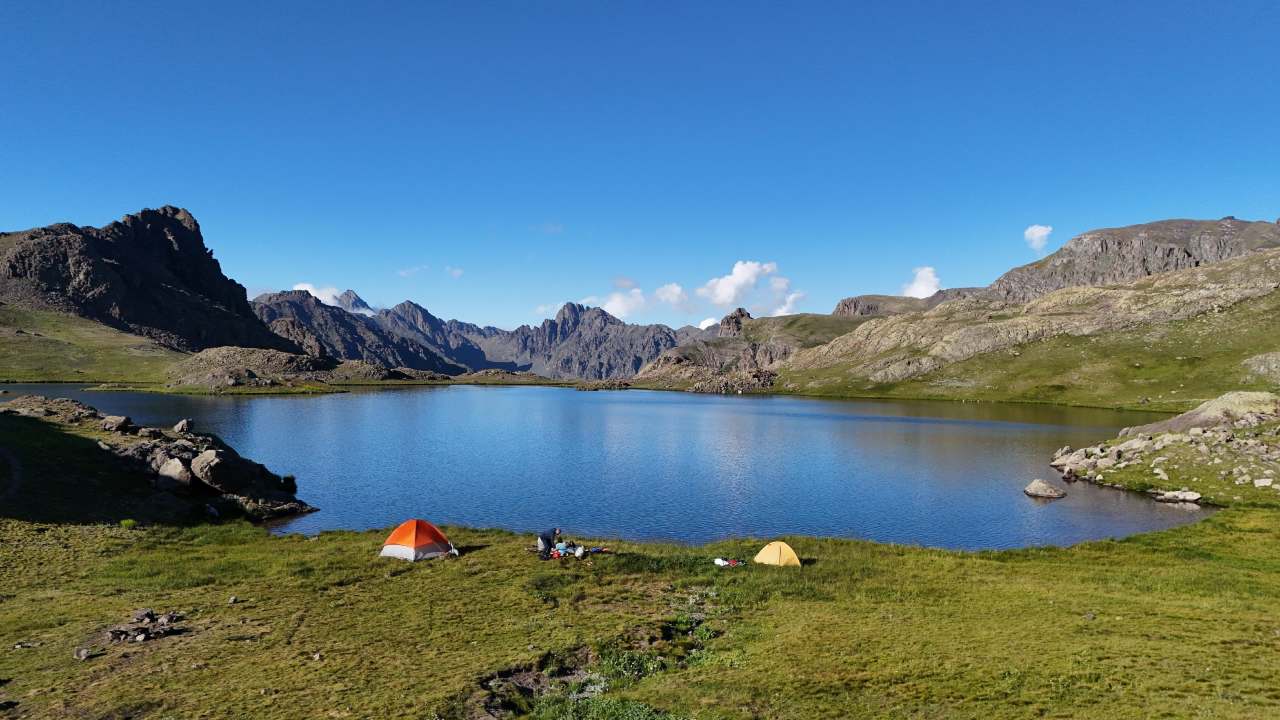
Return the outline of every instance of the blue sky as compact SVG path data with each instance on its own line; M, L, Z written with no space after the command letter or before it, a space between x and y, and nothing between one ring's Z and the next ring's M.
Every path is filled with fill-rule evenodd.
M1173 217L1280 218L1280 6L1272 2L1106 2L684 3L650 2L444 3L62 3L0 4L0 230L65 221L97 226L144 207L174 204L192 209L226 272L254 291L304 284L355 289L376 306L411 298L440 315L507 327L537 321L564 301L593 298L639 322L694 323L743 303L755 310L828 312L843 295L902 292L919 268L931 268L943 287L986 284L1007 268L1039 257L1023 235L1033 225L1052 227L1041 254L1088 229Z

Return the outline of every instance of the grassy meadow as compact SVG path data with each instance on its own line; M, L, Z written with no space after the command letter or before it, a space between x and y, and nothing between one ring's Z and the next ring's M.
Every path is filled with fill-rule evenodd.
M182 353L165 348L145 338L120 331L99 323L67 314L23 308L10 304L0 304L0 381L19 382L105 382L162 383L167 367L185 357Z

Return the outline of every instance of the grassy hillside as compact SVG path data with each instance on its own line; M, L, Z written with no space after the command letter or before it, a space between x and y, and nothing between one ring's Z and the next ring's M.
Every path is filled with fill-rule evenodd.
M968 359L915 379L897 383L872 383L849 375L843 368L832 367L801 371L784 369L777 387L782 390L817 395L1039 402L1181 411L1232 389L1274 389L1278 383L1251 375L1241 362L1260 353L1280 351L1280 292L1272 294L1187 320L1085 337L1060 336Z
M763 343L771 340L783 344L803 348L811 347L825 343L856 328L870 318L860 318L815 314L796 314L784 316L755 318L744 323L742 338L752 342Z
M65 314L21 308L11 304L0 304L0 381L68 381L91 382L126 381L144 383L162 382L165 368L184 357L181 353L160 346L148 339L122 332L92 321Z
M717 569L709 560L718 555L748 558L759 542L733 541L701 547L615 543L616 555L542 563L524 549L529 539L497 531L448 529L463 557L411 565L375 557L384 532L326 533L316 538L274 537L248 525L126 528L67 518L55 523L33 521L30 502L0 502L0 706L21 717L461 717L526 667L573 678L572 687L608 685L596 699L507 697L520 716L542 718L790 718L853 717L1026 718L1270 717L1280 713L1280 634L1274 614L1280 575L1280 493L1258 493L1196 525L1132 538L1057 549L966 553L838 540L788 537L807 567ZM92 443L40 437L34 426L0 415L0 492L31 499L29 482L79 484L86 466L40 450L60 441L90 452ZM182 634L142 643L104 645L100 634L141 606L182 612ZM84 662L71 658L77 646L99 653ZM1209 466L1185 470L1209 477ZM16 488L13 459L23 469Z

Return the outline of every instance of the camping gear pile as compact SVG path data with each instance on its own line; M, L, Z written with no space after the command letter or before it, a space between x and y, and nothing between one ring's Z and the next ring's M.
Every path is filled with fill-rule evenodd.
M406 521L394 529L383 545L380 556L397 558L412 562L449 555L459 555L457 551L444 533L431 523L420 519L412 519Z
M596 546L590 547L575 544L571 541L564 541L556 543L547 555L545 559L555 559L571 557L582 559L588 555L610 552L609 548Z
M737 567L746 565L745 561L729 558L729 559L718 557L713 560L714 564L720 567Z

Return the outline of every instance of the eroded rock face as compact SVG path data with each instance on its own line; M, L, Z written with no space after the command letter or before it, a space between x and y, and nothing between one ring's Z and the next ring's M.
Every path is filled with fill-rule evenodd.
M1158 275L1122 285L1106 287L1072 287L1058 290L1026 303L1012 303L981 294L941 304L928 311L873 319L824 345L798 351L788 363L788 368L805 369L839 366L847 368L849 375L877 383L899 382L972 357L1060 335L1082 336L1191 318L1276 291L1280 284L1280 250L1268 250L1214 265Z
M47 422L96 430L106 429L113 434L98 443L104 463L119 463L138 474L139 482L153 487L155 503L185 503L189 511L202 511L207 505L216 508L222 516L240 514L256 520L308 512L315 509L295 497L296 483L293 479L276 475L260 464L244 458L215 436L168 432L155 428L149 433L137 433L130 425L106 419L96 409L70 399L21 396L0 406L0 412L35 418ZM179 516L180 511L162 513L169 516Z
M753 319L749 312L743 308L739 307L721 319L719 323L718 337L726 338L737 337L742 335L743 328L745 321Z
M270 332L249 307L244 287L223 275L219 264L205 244L197 221L187 210L166 206L155 210L147 209L101 228L81 227L66 223L8 234L0 258L0 300L20 305L73 313L131 333L149 337L166 346L191 351L223 344L297 351L293 344Z
M881 317L928 310L942 303L967 297L984 292L986 288L952 288L940 290L927 298L918 298L902 296L876 295L862 295L841 299L833 311L832 315L855 317Z
M1107 285L1127 282L1158 273L1193 268L1238 257L1259 249L1280 247L1280 227L1273 223L1240 221L1232 217L1216 221L1170 220L1088 232L1073 238L1058 251L1040 261L1014 269L997 279L989 288L995 298L1009 302L1026 302L1066 287Z

